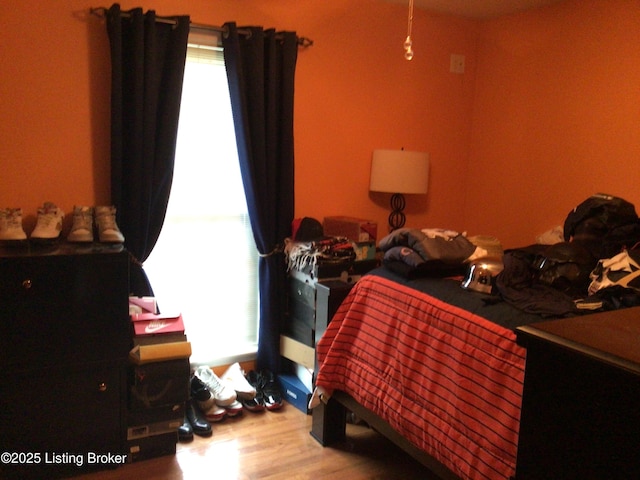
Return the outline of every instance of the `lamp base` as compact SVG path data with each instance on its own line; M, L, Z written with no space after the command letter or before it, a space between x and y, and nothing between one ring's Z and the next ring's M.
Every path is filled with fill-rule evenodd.
M397 193L391 196L390 204L392 211L388 218L389 228L389 232L393 232L393 231L403 227L406 221L406 217L403 212L406 204L403 194Z

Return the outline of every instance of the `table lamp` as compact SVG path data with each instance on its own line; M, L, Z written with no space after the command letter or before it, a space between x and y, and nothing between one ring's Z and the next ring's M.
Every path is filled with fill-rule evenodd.
M404 226L407 217L402 213L406 203L403 194L426 194L428 189L429 153L416 152L401 150L374 150L371 164L370 191L392 193L390 205L392 210L388 218L390 232Z

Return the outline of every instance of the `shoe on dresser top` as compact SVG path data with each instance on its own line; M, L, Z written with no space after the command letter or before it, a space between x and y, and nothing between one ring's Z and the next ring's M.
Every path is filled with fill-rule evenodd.
M117 224L116 217L116 208L113 206L74 206L73 223L71 230L67 238L68 242L81 243L89 243L94 241L94 226L97 233L98 238L101 243L124 243L124 237Z
M94 228L101 243L114 244L120 244L124 242L124 236L116 223L116 208L112 206L74 206L73 221L67 240L72 243L90 243L94 241ZM51 244L59 241L63 229L64 211L53 202L47 201L37 210L36 225L28 238L35 244ZM28 239L23 227L23 210L19 208L5 208L0 210L0 243L4 245L23 244Z
M38 208L36 224L29 238L36 243L51 243L58 240L62 230L64 215L64 211L51 202L45 202L43 206ZM0 241L4 245L20 244L28 239L23 227L23 210L20 208L6 208L0 210Z
M0 209L0 241L7 244L24 242L28 239L22 225L22 208L6 208L4 209Z

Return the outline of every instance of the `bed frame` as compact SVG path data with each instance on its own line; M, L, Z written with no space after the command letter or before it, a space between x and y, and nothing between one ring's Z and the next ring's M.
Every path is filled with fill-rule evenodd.
M419 449L398 433L383 419L361 405L347 393L340 391L335 391L327 404L321 403L312 410L312 424L311 435L323 446L329 446L344 441L346 436L347 411L351 412L359 418L363 420L373 429L388 439L436 475L443 480L461 480L456 475L430 455Z
M457 282L423 278L418 283L430 292L427 298L423 297L420 289L414 290L412 281L402 285L393 275L386 279L382 270L379 274L364 277L351 292L350 301L342 305L330 325L336 325L317 346L329 355L329 368L325 371L319 366L317 381L325 382L331 395L328 401L313 408L311 434L323 447L345 441L347 412L351 412L415 459L442 480L460 480L462 474L449 464L445 463L447 455L452 459L460 456L465 441L485 440L487 444L510 447L514 430L510 423L514 418L514 402L524 375L524 367L517 362L524 362L524 355L516 345L515 340L503 332L511 330L511 326L485 322L479 312L485 313L487 305L480 295L457 295L460 290ZM498 365L505 366L499 370L499 377L488 377L495 390L489 390L490 395L500 395L504 401L495 408L504 420L495 431L500 436L498 443L494 443L493 430L487 436L477 433L494 418L492 413L480 419L469 429L470 435L459 442L456 436L448 437L439 428L435 414L427 419L433 427L433 435L428 438L433 448L440 443L437 435L442 434L443 443L443 460L428 448L424 449L409 435L396 427L393 419L384 418L367 403L361 403L357 396L361 386L367 384L372 371L362 368L363 358L351 358L345 349L346 362L354 361L354 367L363 377L348 380L350 392L340 386L332 388L330 384L344 365L340 365L340 358L345 359L339 346L332 353L329 348L335 337L341 343L361 348L365 337L375 339L383 348L396 330L406 337L412 335L421 325L410 323L401 323L409 327L401 332L396 322L385 323L392 317L396 298L406 304L408 309L403 312L403 317L427 320L429 326L444 334L437 339L428 355L420 352L414 357L415 348L408 350L405 356L414 358L418 367L433 359L438 366L445 364L437 358L451 349L450 359L457 361L468 357L466 349L459 348L469 331L478 349L497 340L495 351L490 350L489 356L496 361L479 361L463 371L452 368L453 374L466 378L487 374L492 375ZM455 398L460 401L453 406L452 419L460 430L467 416L474 420L477 407L474 400L477 395L471 388L464 388ZM499 471L506 463L489 463L498 456L477 444L479 449L469 452L470 458L460 458L464 462L461 470L477 471L476 461L481 463L478 471ZM441 405L453 390L445 383L440 383L443 376L443 369L433 369L434 375L425 377L426 381L442 386L443 395L436 396L431 400ZM490 305L492 318L506 318L511 321L512 307L506 304ZM373 323L362 330L354 326L362 324L368 308L374 309ZM417 337L410 337L421 345L429 334L426 329ZM530 317L521 316L518 320L533 322L541 317L531 315ZM449 345L443 338L454 338L458 343ZM401 409L405 408L392 394L391 398ZM512 476L507 466L503 479ZM440 316L439 312L448 312L451 305L451 315ZM381 324L390 326L388 330L377 328ZM409 389L409 396L416 395L416 390ZM421 419L422 413L410 412ZM382 332L377 339L376 332ZM375 306L369 304L371 298Z

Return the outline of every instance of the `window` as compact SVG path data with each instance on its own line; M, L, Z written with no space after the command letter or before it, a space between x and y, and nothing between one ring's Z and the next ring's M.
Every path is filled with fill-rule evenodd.
M258 326L258 255L251 231L238 160L228 87L222 51L213 33L190 32L178 132L174 177L166 218L158 242L144 266L162 312L182 312L188 338L192 345L192 364L218 365L254 358L257 348Z

